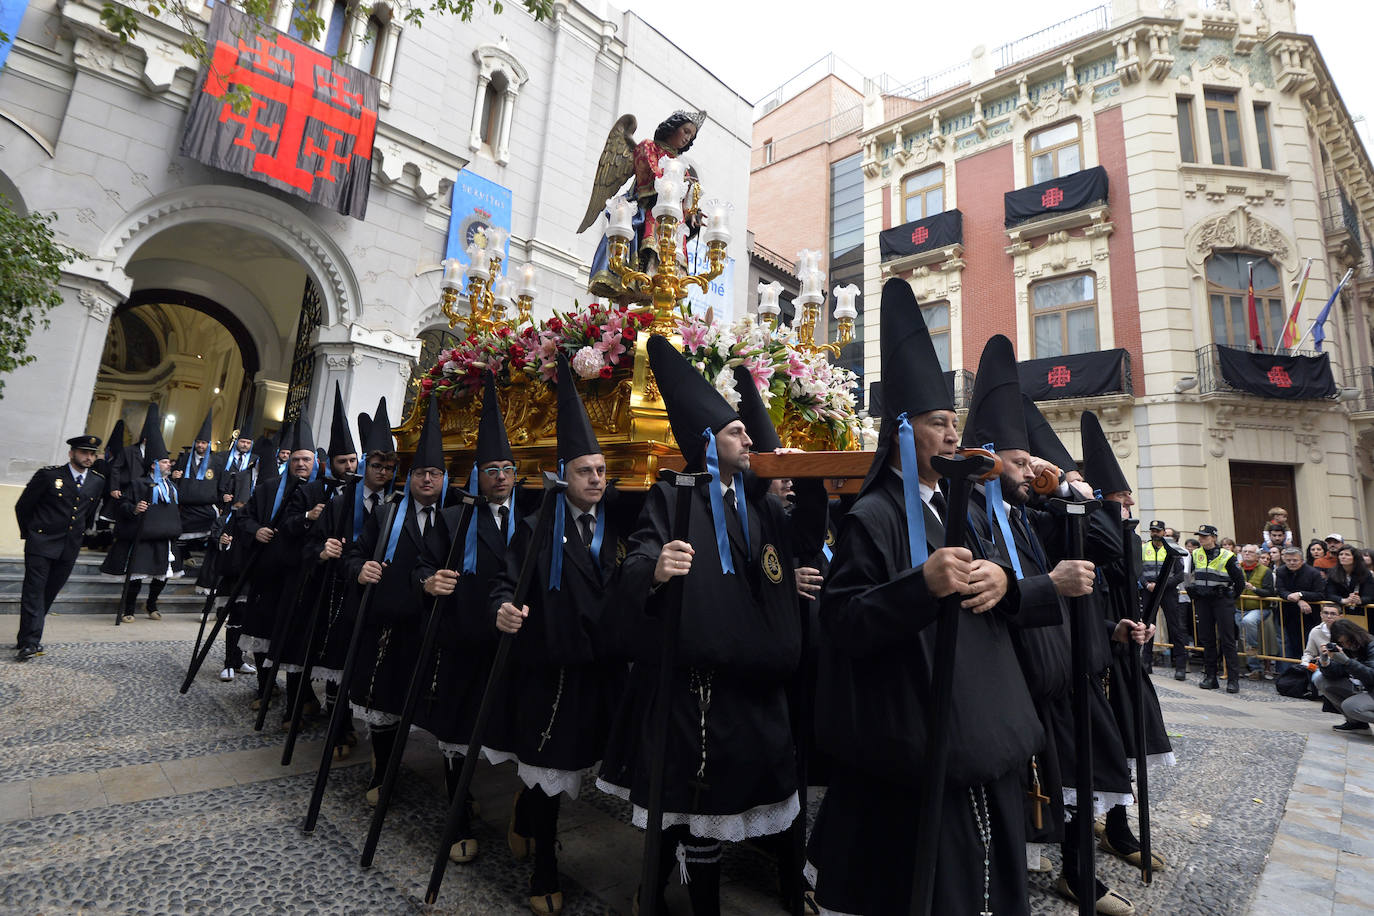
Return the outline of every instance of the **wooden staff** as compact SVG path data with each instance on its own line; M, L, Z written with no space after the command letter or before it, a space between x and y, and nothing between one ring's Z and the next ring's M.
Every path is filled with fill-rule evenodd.
M957 592L940 599L936 627L927 757L919 809L924 817L917 839L912 893L909 910L911 916L928 916L932 912L940 830L945 793L953 687L954 663L962 596ZM964 547L969 496L975 481L1000 474L1001 462L993 453L980 449L966 449L956 456L932 456L931 468L950 481L944 543L947 547ZM916 468L908 468L905 473L916 474ZM921 505L915 511L925 511Z
M440 610L443 599L437 596L432 599L415 668L411 678L392 749L385 766L384 774L360 861L361 868L371 867L385 817L392 798L408 736L421 695L429 681L435 661L435 647L441 615ZM459 488L460 511L454 527L444 568L454 569L464 529L479 498ZM537 553L537 545L531 545L530 553ZM561 549L561 544L555 544L555 549Z
M515 634L501 632L492 666L473 727L456 791L450 805L426 893L426 902L432 905L436 900L448 861L448 850L455 841L462 813L482 748L482 739L508 662ZM517 608L523 606L531 585L537 556L552 519L551 509L555 495L567 489L567 484L552 473L543 473L543 494L534 525L534 536L522 561L511 601ZM558 532L555 546L561 547L561 532Z

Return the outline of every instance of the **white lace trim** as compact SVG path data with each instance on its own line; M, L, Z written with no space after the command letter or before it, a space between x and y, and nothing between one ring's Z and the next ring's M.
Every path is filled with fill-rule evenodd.
M289 674L292 673L300 673L304 671L303 666L294 664L283 663L276 666L278 671Z
M338 683L342 677L342 669L322 668L317 666L312 669L312 682L321 681L331 681Z
M397 725L401 718L398 714L394 714L368 708L355 703L350 703L352 715L370 727L385 727Z
M795 792L781 802L762 805L737 814L692 814L664 811L663 827L686 825L693 836L698 838L737 842L750 838L780 833L790 827L800 811L799 799ZM599 790L624 800L630 800L629 790L598 778L596 784ZM633 806L632 825L643 829L647 826L647 810L637 804Z
M270 638L252 636L247 638L247 645L243 647L246 651L253 653L266 653L270 652L271 644Z
M447 759L465 758L468 753L468 744L437 741L438 748ZM483 747L482 756L490 763L494 765L510 760L515 759L513 755L508 755L504 752L494 751L488 747Z
M522 763L514 753L484 749L484 756L494 765L513 760L517 765L517 775L527 787L538 787L552 798L562 792L574 800L578 798L585 774L589 771L600 770L600 760L590 767L579 770L568 770L553 768L538 767Z
M1174 753L1172 751L1161 754L1149 754L1146 758L1147 767L1151 769L1159 766L1172 767L1177 765L1177 761ZM1128 758L1128 763L1130 776L1133 781L1136 777L1136 758Z
M1136 802L1134 796L1128 793L1093 792L1093 817L1104 816L1110 809L1119 805L1132 805ZM1078 806L1077 789L1070 787L1063 787L1063 803L1067 806Z

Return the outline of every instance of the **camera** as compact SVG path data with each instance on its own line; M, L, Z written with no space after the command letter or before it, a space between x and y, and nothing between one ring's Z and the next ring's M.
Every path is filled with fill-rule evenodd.
M1335 643L1331 642L1326 644L1324 648L1329 653L1335 653L1343 651L1342 647Z

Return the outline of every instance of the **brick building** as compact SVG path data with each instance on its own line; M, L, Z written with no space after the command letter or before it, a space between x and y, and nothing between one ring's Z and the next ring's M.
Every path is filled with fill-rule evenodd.
M1187 529L1208 521L1243 541L1257 539L1265 508L1285 504L1304 539L1340 530L1351 540L1369 544L1374 523L1374 385L1370 385L1371 299L1369 227L1374 218L1374 171L1313 38L1300 34L1289 0L1225 3L1208 0L1117 0L1020 40L975 55L956 67L891 92L869 84L859 134L864 185L864 308L867 325L876 329L880 284L895 275L911 282L951 370L975 371L983 344L992 333L1008 334L1050 420L1077 454L1079 412L1096 410L1135 486L1141 514ZM1272 354L1309 259L1313 264L1298 327L1305 332L1348 269L1354 271L1325 324L1330 373L1317 358L1278 363L1253 351L1246 314L1248 275L1252 269L1260 337ZM878 341L871 331L865 345L866 379L880 377ZM1258 385L1242 385L1236 366L1262 368ZM1311 339L1281 356L1315 356ZM1314 386L1293 380L1311 371Z
M317 47L379 77L381 92L366 220L355 219L254 180L203 165L178 153L199 64L182 50L181 23L139 16L140 32L124 46L100 23L101 0L30 0L0 74L0 191L25 210L57 213L57 236L85 256L63 272L63 304L30 342L38 361L7 375L0 424L8 433L0 482L0 550L18 546L10 506L35 468L65 459L65 438L86 430L105 437L120 416L139 424L148 401L160 403L171 448L186 445L211 406L221 449L238 423L273 430L290 404L319 421L337 379L342 383L349 417L372 408L381 394L397 409L418 358L429 359L448 327L438 305L453 187L462 171L510 192L510 264L534 263L540 275L536 315L586 302L587 267L599 239L596 228L577 235L607 132L624 112L638 116L640 140L674 109L704 109L709 116L689 157L709 195L747 209L751 106L639 17L597 3L554 0L552 18L540 23L515 3L498 16L480 2L471 23L433 14L415 28L386 2L320 1L315 9L329 25ZM738 225L729 253L746 264L746 232ZM286 32L292 5L282 2L271 23ZM208 22L214 7L209 2L192 13ZM728 301L742 307L744 288L737 284Z

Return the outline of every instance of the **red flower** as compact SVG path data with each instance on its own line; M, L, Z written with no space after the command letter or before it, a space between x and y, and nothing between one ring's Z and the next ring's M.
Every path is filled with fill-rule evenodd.
M498 333L501 337L505 338L510 336L512 332L508 326L504 326L499 329Z
M622 328L622 336L623 340L628 341L633 340L635 336L635 330L632 326L627 326Z
M432 389L434 384L433 380L426 378L421 381L420 389L422 394L428 396Z
M548 320L547 325L548 329L555 332L561 332L563 329L563 323L561 319L557 317L553 317Z
M511 356L514 358L519 358L524 356L526 351L524 347L518 344L513 344L510 349Z
M612 367L608 365L601 367L599 374L600 378L605 379L609 379L612 377L613 371Z

